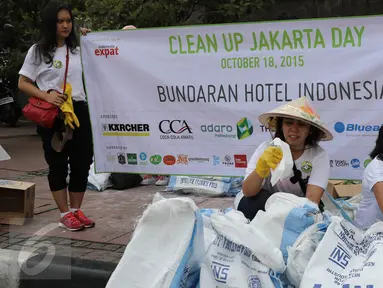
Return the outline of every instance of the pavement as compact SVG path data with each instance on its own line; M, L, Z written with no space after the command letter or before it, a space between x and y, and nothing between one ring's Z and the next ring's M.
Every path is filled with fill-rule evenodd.
M12 128L0 125L0 143L12 159L0 162L0 179L6 179L36 183L34 217L23 226L0 225L0 248L4 248L18 251L22 250L38 253L45 253L48 246L53 244L55 248L55 254L59 256L67 256L87 260L94 260L117 264L122 256L135 228L135 224L145 209L152 201L154 194L159 192L166 198L184 196L168 192L161 192L165 187L149 186L142 186L125 190L107 190L103 192L99 192L88 190L85 196L82 208L85 214L96 222L96 227L76 232L71 232L58 227L59 212L51 196L46 178L47 172L47 165L44 160L41 142L36 133L36 126L32 123L25 121L20 123L19 127ZM232 206L234 198L214 198L203 196L186 195L194 200L197 205L202 208L226 208Z

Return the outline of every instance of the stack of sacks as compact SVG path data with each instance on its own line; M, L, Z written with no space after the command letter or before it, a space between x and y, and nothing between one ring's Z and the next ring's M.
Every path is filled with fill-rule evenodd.
M153 202L147 209L138 223L131 241L128 245L123 256L111 277L106 288L110 288L131 287L189 288L194 287L200 288L219 287L223 288L236 287L261 287L265 288L284 287L298 288L305 275L306 271L315 255L315 251L320 244L330 224L331 213L320 213L318 206L306 198L284 193L275 193L266 202L265 211L260 211L250 223L241 212L231 209L200 209L190 198L184 197L166 199L159 194L155 195Z
M249 223L242 213L234 210L211 213L210 218L211 227L215 232L215 239L209 243L205 258L201 268L200 288L217 286L222 287L294 287L289 279L288 275L295 275L302 276L299 272L301 267L299 264L304 263L306 254L302 254L298 250L302 245L295 249L294 261L288 261L288 249L292 247L302 233L310 227L327 227L317 205L306 198L301 198L291 194L283 193L275 193L268 200L265 206L265 211L260 211L253 220ZM287 269L290 265L289 274ZM303 258L301 262L299 257Z
M119 288L126 287L135 288L158 287L166 288L191 287L196 287L199 281L200 267L205 253L204 242L203 221L201 213L194 201L187 197L166 199L156 193L152 204L144 212L137 225L131 240L127 246L123 256L108 282L106 288Z
M190 194L195 194L208 196L215 197L213 196L224 197L234 197L241 191L243 178L241 177L225 177L203 176L193 177L195 176L171 176L168 185L166 189L167 192L180 192Z

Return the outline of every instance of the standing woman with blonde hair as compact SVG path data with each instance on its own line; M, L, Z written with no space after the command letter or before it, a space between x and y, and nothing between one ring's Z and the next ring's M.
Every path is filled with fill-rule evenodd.
M42 140L42 144L46 161L49 167L48 180L51 192L61 214L59 226L74 231L95 226L95 222L91 220L80 210L87 186L89 169L93 159L93 148L92 133L86 96L84 89L82 77L82 67L80 53L74 29L74 20L70 6L56 2L50 2L43 11L40 39L29 50L19 74L20 74L18 87L27 95L42 102L57 106L62 112L63 118L57 118L53 127L42 126L38 124L38 133ZM70 176L69 185L67 185L68 163L70 167ZM91 30L80 28L83 35ZM69 191L70 208L67 199L68 190ZM61 131L67 131L63 137Z

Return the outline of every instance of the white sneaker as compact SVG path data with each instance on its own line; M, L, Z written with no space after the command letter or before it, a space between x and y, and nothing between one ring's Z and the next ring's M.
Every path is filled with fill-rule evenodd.
M157 181L155 183L156 186L164 186L168 185L169 181L169 177L167 176L159 176L157 179Z
M143 180L141 181L141 185L152 185L156 183L156 178L154 176L150 175L142 175Z

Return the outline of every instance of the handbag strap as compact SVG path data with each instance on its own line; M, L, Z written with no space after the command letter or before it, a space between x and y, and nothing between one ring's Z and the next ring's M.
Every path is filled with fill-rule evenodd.
M64 81L63 94L65 94L67 80L67 76L69 63L69 50L68 45L66 45L67 49L66 56L66 65L64 77Z

